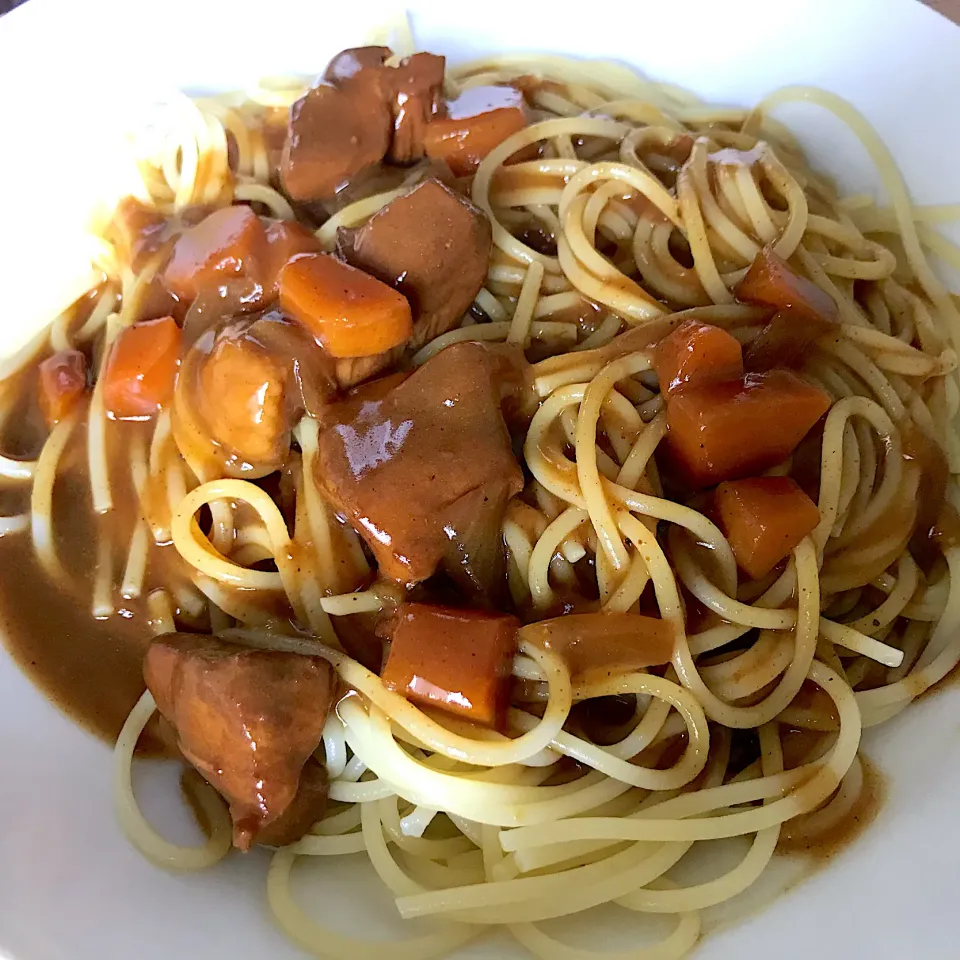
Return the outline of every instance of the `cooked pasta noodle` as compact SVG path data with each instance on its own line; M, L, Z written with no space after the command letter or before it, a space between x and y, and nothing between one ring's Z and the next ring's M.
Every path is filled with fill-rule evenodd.
M958 306L926 258L929 252L958 265L960 254L934 228L960 216L960 206L915 207L886 147L854 109L831 94L799 87L777 91L753 109L710 109L677 88L649 82L617 64L509 55L458 67L447 73L447 96L489 84L526 83L532 119L488 152L465 187L491 224L494 253L470 314L410 352L407 367L423 369L454 344L481 343L526 351L533 407L522 437L526 487L506 508L502 531L512 606L533 623L565 609L617 616L654 611L673 633L672 654L664 662L588 676L521 627L505 731L483 730L420 708L347 652L346 618L387 616L404 592L375 576L362 539L312 481L324 468L318 420L306 414L287 440L283 497L261 481L211 469L167 409L122 434L105 406L103 379L115 339L138 315L163 258L158 254L131 268L118 245L97 298L61 319L3 370L12 378L39 354L79 348L97 358L97 377L84 408L53 427L36 459L0 456L0 476L31 489L29 510L0 519L0 538L29 534L44 575L56 585L78 574L59 554L55 486L65 461L84 460L97 554L86 602L100 619L143 599L153 631L208 630L240 646L319 658L333 666L344 694L324 723L316 757L326 768L333 805L301 840L275 851L265 886L273 916L294 941L316 956L352 960L380 955L385 944L342 933L297 902L289 887L296 860L365 854L403 917L430 921L429 931L388 946L397 958L441 957L499 925L536 957L585 960L607 954L559 942L539 924L607 903L676 920L664 939L609 956L664 960L686 956L701 936L705 911L761 881L786 827L814 838L844 820L866 788L858 752L862 729L886 720L945 677L960 660L960 544L943 531L932 561L916 545L917 503L930 494L926 446L941 449L949 464L945 500L957 502ZM818 522L768 575L751 578L706 500L676 497L670 476L667 385L657 380L654 347L687 319L718 327L750 350L771 313L737 299L738 286L763 250L773 250L820 288L839 313L838 330L811 343L800 369L831 401L812 455ZM164 133L141 163L145 190L158 210L174 219L197 207L248 204L278 221L295 219L295 207L271 179L270 126L306 88L296 80L266 84L249 98L179 99L169 105ZM122 828L147 858L166 867L195 871L221 860L230 848L230 819L211 787L196 794L211 827L203 846L180 847L162 838L139 812L130 780L135 747L157 705L147 691L131 712L116 742L114 796ZM889 207L866 197L840 198L769 111L798 98L832 111L858 135L881 174ZM315 232L326 252L410 190L414 172L404 183L344 203ZM681 884L673 868L696 860L710 840L745 839L743 857L723 875ZM629 704L628 716L598 737L584 717L608 697ZM800 449L767 475L795 476ZM554 236L554 249L533 243L536 231Z

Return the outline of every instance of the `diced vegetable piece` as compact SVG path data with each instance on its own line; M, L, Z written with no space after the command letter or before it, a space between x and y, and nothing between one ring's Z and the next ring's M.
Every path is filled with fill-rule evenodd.
M837 329L840 324L823 317L806 316L786 309L776 313L747 348L745 353L744 364L748 371L760 372L778 367L794 367L800 365L808 348L820 337Z
M606 678L615 673L635 671L669 662L673 653L675 639L672 627L662 619L630 613L589 613L572 614L525 625L521 630L521 637L553 650L565 660L575 684Z
M830 397L788 370L775 370L762 374L749 374L741 381L709 383L676 392L667 402L668 446L674 464L688 482L698 486L708 486L723 481L761 473L786 459L816 422L830 407Z
M284 267L280 277L280 303L283 310L309 330L332 357L341 358L370 356L404 344L409 338L413 329L410 305L404 296L372 276L329 255L320 254L298 257Z
M221 283L226 280L244 277L259 280L266 247L264 224L251 208L244 206L231 206L216 211L182 234L175 243L171 257L164 272L164 283L174 294L184 300L192 300L202 287Z
M448 104L445 114L433 118L426 128L425 144L427 155L432 158L445 161L456 176L465 176L473 174L481 161L496 147L514 133L524 128L529 118L523 95L519 90L508 86L482 86L466 90L455 100Z
M781 310L790 310L804 319L822 323L836 323L838 318L838 311L833 299L813 282L796 274L788 265L786 261L771 249L765 247L755 258L753 263L734 291L739 299L772 307Z
M266 251L264 277L265 292L269 295L275 296L279 294L279 275L284 266L293 258L300 255L318 253L322 252L322 246L314 234L297 222L288 221L272 222L266 228Z
M136 419L150 417L171 399L179 363L181 331L172 316L134 324L122 330L112 346L103 381L103 399L108 415L115 419Z
M508 615L421 604L400 604L391 626L391 647L382 676L385 685L415 702L434 707L487 727L500 727L506 705L511 667L519 621Z
M654 353L654 365L662 392L666 394L686 385L711 381L738 380L743 377L743 363L741 347L738 341L730 334L718 327L693 320L687 320L676 328L658 344Z
M70 349L56 353L42 362L39 368L39 405L48 424L55 424L69 414L86 390L86 359L80 351Z
M721 528L728 540L739 565L755 580L764 577L800 543L819 523L818 507L801 489L795 481L787 477L753 477L720 484L714 494L715 511Z

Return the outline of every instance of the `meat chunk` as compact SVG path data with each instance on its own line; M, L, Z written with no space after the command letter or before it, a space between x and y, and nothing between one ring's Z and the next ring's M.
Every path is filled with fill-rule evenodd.
M300 201L325 200L332 196L352 178L358 176L383 159L390 143L391 117L378 72L362 70L345 83L338 85L322 84L310 90L291 107L285 144L281 160L281 182L289 197Z
M382 575L407 583L422 582L441 567L456 577L462 576L468 551L459 532L465 514L484 513L487 539L497 545L498 567L502 569L501 520L507 500L523 488L522 473L512 453L510 439L503 420L493 358L481 344L465 343L448 347L386 393L376 390L377 384L332 407L320 436L317 481L333 504L361 533L378 561Z
M519 621L514 616L422 604L411 603L400 605L384 632L392 641L382 677L385 685L415 702L434 707L487 727L501 727L509 690L509 680Z
M437 113L441 99L445 64L444 57L426 53L417 53L401 62L396 68L385 70L384 82L389 92L390 104L393 120L393 132L389 152L390 162L401 164L411 163L422 158L425 153L424 141L428 125Z
M329 779L325 767L312 757L306 763L301 772L297 792L292 802L279 817L261 828L255 837L255 842L261 845L279 847L295 843L305 835L315 823L323 817L329 797Z
M467 176L474 173L482 160L496 147L514 133L524 128L530 120L522 92L510 86L482 86L466 90L455 100L449 102L439 116L431 120L426 130L425 149L429 157L445 161L456 176Z
M424 156L423 140L427 124L437 111L441 95L445 58L419 52L393 68L384 65L391 52L388 48L371 46L344 50L331 61L324 74L324 82L307 93L291 108L286 141L281 161L281 179L287 193L297 201L322 201L331 198L351 180L363 175L387 156L394 163L409 164Z
M234 845L245 851L268 825L276 822L295 801L304 765L318 746L335 691L336 679L331 665L322 659L288 653L251 649L206 635L171 634L156 638L146 653L143 676L161 714L175 727L182 755L227 799L234 827Z
M383 66L388 58L393 54L389 47L369 45L362 47L345 49L336 55L328 64L323 75L323 80L332 84L339 84L350 80L364 70L377 69Z
M212 474L252 478L267 475L282 465L288 452L290 431L305 411L316 414L334 392L332 364L310 335L273 310L263 315L233 320L205 332L188 355L176 387L173 426L178 444L198 461L208 464Z
M417 186L408 194L389 203L360 228L338 230L337 250L344 259L396 288L409 300L413 311L414 327L409 347L415 350L431 339L453 328L469 308L485 280L491 247L491 226L484 213L467 200L432 178Z
M387 369L402 358L405 349L401 346L372 356L340 359L335 361L335 376L338 386L345 390L355 386Z

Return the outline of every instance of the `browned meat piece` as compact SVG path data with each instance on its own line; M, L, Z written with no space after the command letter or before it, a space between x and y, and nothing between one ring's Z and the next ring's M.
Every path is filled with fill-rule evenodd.
M323 81L334 84L340 84L353 78L363 70L381 68L392 53L389 47L372 45L355 48L347 48L336 55L328 64L323 75Z
M427 125L437 113L441 102L445 62L444 57L426 53L417 53L401 62L397 67L387 72L385 83L389 91L391 112L393 117L393 134L389 151L389 158L393 163L406 164L421 159L425 154L425 138Z
M500 410L500 392L494 359L482 344L462 343L447 348L386 392L376 382L328 409L320 440L316 479L328 498L364 537L379 563L381 575L406 583L420 582L442 568L468 586L484 588L495 583L502 559L500 525L507 500L522 489L523 481ZM479 542L496 545L493 556L478 549Z
M273 310L261 316L235 319L203 333L183 361L174 396L173 428L178 445L195 461L207 464L212 474L254 478L267 475L282 465L288 453L290 431L305 411L315 415L333 393L333 363L305 330Z
M337 250L345 260L392 285L407 297L413 310L414 332L407 346L413 350L457 325L484 283L491 247L491 226L485 214L472 203L432 178L417 186L409 193L390 202L360 228L338 230Z
M416 54L392 68L384 65L391 52L388 48L372 46L344 50L329 63L322 82L291 107L281 166L281 181L290 198L300 201L328 201L351 180L363 174L387 155L393 163L410 163L424 157L425 126L437 112L442 92L445 58L425 53Z
M379 162L385 156L390 142L391 116L377 72L365 70L341 86L323 84L309 91L291 107L285 144L281 161L281 181L288 196L301 201L328 199L353 178Z
M298 790L293 800L284 812L276 819L260 829L256 836L256 842L261 845L279 847L294 843L303 837L309 830L312 825L322 818L327 805L329 790L329 784L326 768L315 759L311 758L306 762L300 775Z
M385 370L401 359L405 351L405 347L401 346L372 356L353 358L340 359L335 362L335 376L337 384L342 390L355 386Z
M176 728L181 754L227 799L234 827L234 845L244 851L291 807L300 785L301 772L318 745L334 695L336 678L331 665L320 658L246 648L208 635L170 634L157 638L148 649L144 663L144 678L161 714Z

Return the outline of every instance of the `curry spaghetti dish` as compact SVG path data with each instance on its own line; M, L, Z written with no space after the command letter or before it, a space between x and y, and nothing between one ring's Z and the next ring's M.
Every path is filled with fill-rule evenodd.
M958 303L932 272L926 253L958 255L930 226L953 208L914 208L885 147L852 107L822 91L783 89L752 110L714 108L611 63L504 56L453 69L439 56L369 46L340 52L314 85L269 84L248 95L180 101L153 152L142 157L143 195L122 201L103 233L102 281L2 369L2 599L13 655L71 715L115 743L115 804L124 832L153 863L196 871L255 844L274 848L265 887L274 919L291 938L319 958L379 958L385 947L296 898L290 870L297 859L365 856L417 933L388 947L395 960L443 957L494 928L506 928L534 957L585 960L605 953L561 942L544 922L606 904L672 919L663 938L609 955L661 960L685 956L700 938L703 912L751 888L779 850L801 850L865 814L872 773L858 753L862 730L892 718L960 661L960 528L956 519ZM890 205L838 194L769 111L803 97L833 111L857 133L881 171ZM176 756L206 842L184 847L161 836L138 809L130 776L135 753ZM742 838L741 859L691 883L682 868L715 839Z

